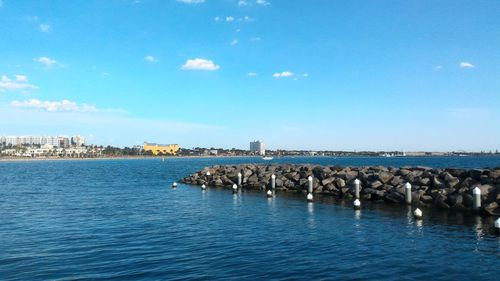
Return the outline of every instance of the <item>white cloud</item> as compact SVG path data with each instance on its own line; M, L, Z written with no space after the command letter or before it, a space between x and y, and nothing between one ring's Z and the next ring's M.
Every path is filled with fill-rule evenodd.
M442 69L442 65L436 65L434 68L434 70L438 71Z
M3 1L1 0L0 1L0 7L4 6L3 5Z
M46 57L40 57L38 58L34 58L34 61L39 63L47 67L50 67L57 63L57 61L53 59Z
M303 77L309 77L309 74L307 73L302 74Z
M239 6L249 6L249 3L245 0L240 0L238 3Z
M266 0L256 0L256 4L263 6L266 6L271 4Z
M258 41L259 41L262 39L259 37L255 37L248 39L251 41L255 41L253 42Z
M253 77L258 75L258 73L254 72L249 72L248 71L247 76Z
M23 75L15 75L15 80L10 79L8 76L4 75L3 74L0 80L0 91L12 91L21 90L38 89L38 87L34 85L28 83L28 80L27 76Z
M143 58L148 62L153 63L159 62L157 61L159 60L155 57L151 55L148 55Z
M32 99L24 101L11 101L10 106L15 108L36 109L43 110L41 111L58 112L62 111L65 112L96 112L99 110L95 106L86 104L85 103L81 104L67 100L57 101L41 101L37 99Z
M221 18L219 16L215 16L217 17L214 17L215 22L216 21L220 21Z
M255 20L254 19L248 16L245 16L243 19L243 21L247 22L251 22Z
M460 62L459 67L462 68L475 68L475 65L471 64L473 63L465 62Z
M275 73L274 72L273 77L278 78L286 77L290 77L294 75L292 72L288 71L284 71L280 73L278 72L279 73Z
M238 42L238 39L233 39L230 43L231 46L233 46L237 44L238 44L239 40Z
M226 22L230 22L234 21L234 17L230 16L228 16L225 18Z
M177 0L177 2L179 2L189 4L198 4L203 3L206 1L204 0Z
M213 71L217 70L221 67L220 66L215 64L212 60L209 60L200 58L197 58L193 59L188 59L184 65L182 65L181 69L186 70L202 70Z
M39 27L41 31L45 33L49 33L51 30L51 26L47 24L40 24Z

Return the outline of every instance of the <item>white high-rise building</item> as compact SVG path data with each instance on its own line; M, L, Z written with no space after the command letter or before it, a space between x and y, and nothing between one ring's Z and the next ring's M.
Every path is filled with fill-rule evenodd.
M255 140L255 141L250 142L250 151L254 152L261 155L265 155L265 145L263 141L259 140Z
M85 144L85 139L84 137L79 135L76 135L71 138L71 144L75 146L81 146Z

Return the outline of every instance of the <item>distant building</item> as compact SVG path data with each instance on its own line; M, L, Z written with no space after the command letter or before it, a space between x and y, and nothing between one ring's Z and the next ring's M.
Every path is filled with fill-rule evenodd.
M76 135L71 138L71 143L74 147L75 146L79 147L85 145L85 139L84 137L79 135Z
M260 155L265 155L265 146L264 142L259 140L255 140L255 141L250 142L250 151Z
M43 145L48 144L57 147L68 147L70 143L70 139L65 136L0 136L0 144L3 144L7 146L12 145L10 146L30 145L28 146L37 145Z
M144 142L144 143L143 147L144 151L151 151L153 155L166 154L176 155L180 148L178 144L162 144L150 143Z

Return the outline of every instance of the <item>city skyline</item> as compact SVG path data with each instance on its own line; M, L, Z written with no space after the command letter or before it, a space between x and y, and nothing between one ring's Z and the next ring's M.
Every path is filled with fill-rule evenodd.
M486 151L500 149L500 85L499 20L495 12L500 9L500 3L486 0L472 6L470 1L407 1L403 3L354 1L343 3L328 1L178 1L132 0L114 1L38 2L2 0L0 4L0 35L7 44L0 44L0 135L85 135L88 143L118 146L131 146L147 140L163 143L179 143L183 147L224 147L247 148L251 139L263 139L269 149L405 151Z

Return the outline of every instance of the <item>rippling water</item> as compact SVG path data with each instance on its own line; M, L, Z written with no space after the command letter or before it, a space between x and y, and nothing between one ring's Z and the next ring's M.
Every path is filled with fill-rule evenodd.
M455 280L496 279L500 273L500 239L491 232L492 218L484 219L468 215L427 210L423 222L415 222L406 206L366 204L361 212L354 212L347 202L338 202L330 197L321 197L313 204L307 204L302 196L278 193L275 199L267 199L263 193L251 192L235 195L227 190L213 188L202 192L198 187L179 185L177 189L170 188L172 182L205 166L215 164L261 162L254 158L208 158L200 159L133 160L57 161L0 163L0 280L40 280L113 279L117 280L156 279L180 280L191 279L378 279L396 280L407 279ZM500 158L481 158L458 157L439 162L434 158L409 159L357 158L281 158L272 162L284 162L353 165L413 165L475 167L499 166Z

